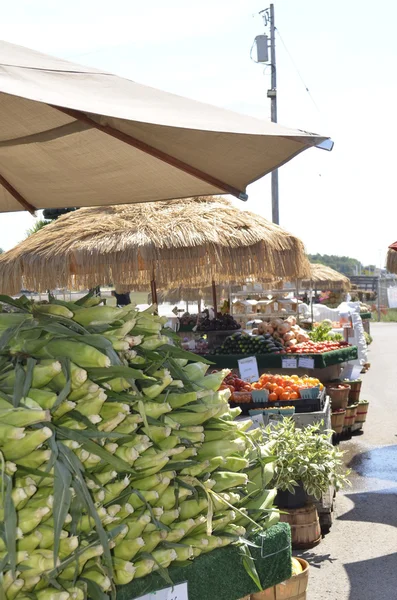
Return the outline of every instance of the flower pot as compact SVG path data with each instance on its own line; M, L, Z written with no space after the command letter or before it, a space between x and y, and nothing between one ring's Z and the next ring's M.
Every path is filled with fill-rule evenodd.
M301 483L299 486L295 487L295 493L293 494L287 490L283 491L278 489L275 501L276 506L280 508L299 508L305 506L307 502L307 495Z
M331 426L336 435L342 433L346 411L345 409L340 409L331 413Z
M332 410L341 409L347 408L349 395L351 388L349 384L340 383L340 384L333 385L327 386L327 391L330 397Z
M308 584L309 572L309 564L303 558L298 558L298 561L302 564L303 571L297 575L295 575L286 581L277 585L262 591L251 595L251 600L306 600L306 592Z

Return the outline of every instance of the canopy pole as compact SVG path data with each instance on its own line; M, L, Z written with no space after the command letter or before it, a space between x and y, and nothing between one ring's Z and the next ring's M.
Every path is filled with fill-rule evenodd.
M82 112L64 107L47 104L52 108L69 116L87 124L94 128L160 160L184 172L240 199L245 201L249 198L245 192L220 180L205 172L184 162L179 159L164 152L136 138L107 125L102 125Z
M157 288L156 284L154 268L153 267L152 275L152 279L150 283L151 287L152 303L156 304L157 308L157 313L158 311L158 303Z
M213 279L212 282L212 288L213 304L215 315L215 319L217 316L217 298L215 281Z
M28 211L32 216L36 216L35 215L36 208L31 205L0 173L0 184L13 196L16 201Z

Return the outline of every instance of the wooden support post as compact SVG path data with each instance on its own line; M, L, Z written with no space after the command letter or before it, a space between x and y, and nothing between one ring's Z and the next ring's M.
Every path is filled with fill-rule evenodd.
M213 302L213 306L215 315L215 319L217 316L217 298L216 289L216 285L214 280L212 280L212 290Z

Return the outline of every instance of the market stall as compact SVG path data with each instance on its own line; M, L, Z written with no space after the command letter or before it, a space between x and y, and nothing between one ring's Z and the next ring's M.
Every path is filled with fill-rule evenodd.
M285 524L277 524L280 515L274 505L277 490L270 488L275 474L269 460L263 473L260 460L270 457L270 446L263 445L261 430L249 431L251 422L234 422L235 411L228 406L229 390L219 390L225 373L205 374L210 365L172 344L163 329L164 320L151 311L139 312L131 306L121 309L98 305L99 299L89 295L74 304L52 300L49 304L35 304L24 299L0 298L15 311L4 313L0 321L3 344L3 360L0 367L1 415L3 425L0 447L5 459L5 538L10 564L5 563L6 598L17 598L18 590L42 598L50 594L59 600L90 597L134 598L167 585L189 582L189 600L213 599L214 590L220 600L238 599L244 593L275 585L291 576L290 532ZM235 564L235 573L218 576L222 564ZM257 547L252 553L241 537L247 535ZM12 576L12 563L17 566L17 577ZM253 572L252 561L259 563ZM234 542L239 547L227 549ZM241 561L242 551L248 560Z
M239 424L219 387L222 377L206 373L207 362L173 345L162 320L151 310L139 314L132 306L121 309L101 305L91 294L74 304L50 299L46 304L1 297L1 302L9 306L0 321L2 352L0 369L3 530L2 537L2 592L6 599L81 600L88 598L136 598L149 591L188 581L190 600L204 600L201 581L213 586L218 600L232 600L288 579L292 573L289 527L280 523L275 504L274 472L270 458L270 449L262 431L249 431L250 426ZM0 290L17 295L23 284L38 291L56 287L87 288L112 282L119 286L150 286L156 299L156 280L169 285L230 281L230 264L238 263L240 278L261 275L304 276L303 247L299 240L257 219L256 230L239 214L241 239L235 243L236 228L225 233L230 205L213 198L223 217L213 213L209 199L135 205L135 221L126 204L208 193L229 193L244 199L246 185L325 138L264 123L147 88L121 78L1 42L3 73L1 80L3 130L8 132L1 145L0 211L79 206L122 205L118 207L80 209L39 232L2 258ZM198 220L201 208L208 217L205 243L191 224ZM253 555L243 536L257 543ZM221 567L235 565L234 578ZM167 224L160 209L173 214ZM270 243L277 230L277 244Z
M119 508L113 508L114 494L123 498L120 510L127 514L130 509L124 502L133 507L135 515L137 503L145 515L145 522L134 538L132 555L129 549L131 542L124 544L120 531L116 534L117 542L112 554L113 575L104 581L101 575L104 568L111 568L100 522L93 511L82 482L85 501L82 511L91 514L104 549L103 559L99 559L100 575L93 574L82 565L81 574L83 580L93 578L101 582L103 592L108 592L109 580L119 586L131 583L130 598L149 585L159 586L158 578L148 579L141 586L138 580L154 571L161 571L179 560L197 558L197 570L173 571L179 582L179 576L190 582L192 600L200 598L201 591L194 592L198 572L209 565L206 556L196 556L204 553L204 547L217 552L221 547L222 527L217 535L209 523L217 520L216 510L210 520L207 511L214 512L212 491L208 490L200 476L202 469L204 475L212 457L200 453L201 444L216 442L225 438L225 432L205 434L205 423L218 415L235 416L236 412L230 408L224 395L216 391L224 375L207 375L193 362L183 366L189 359L205 366L206 360L189 354L171 344L161 329L165 321L149 312L137 314L131 306L120 309L102 306L84 308L82 303L76 305L51 300L50 304L28 305L24 300L14 303L17 309L36 317L27 339L11 339L22 358L21 365L27 368L26 358L32 358L31 366L43 356L61 360L64 376L54 389L55 395L62 399L60 422L51 416L55 427L61 427L67 447L78 452L79 461L87 462L94 470L94 498L101 502L102 492L96 491L96 455L121 475L125 475L124 479L106 480L104 491L113 494L108 502L97 507L107 524L116 523ZM93 282L114 280L119 287L154 281L154 275L162 279L185 275L195 282L199 279L201 270L211 278L216 275L222 281L222 274L216 260L221 254L226 258L221 267L226 278L227 259L246 277L260 259L267 259L268 270L305 271L306 264L301 243L279 228L263 222L262 240L246 231L246 246L240 242L240 256L235 236L231 236L233 246L228 248L226 236L222 238L217 229L219 248L215 243L215 231L211 229L211 244L189 247L186 243L176 259L177 249L163 248L173 235L181 239L175 226L168 239L163 229L160 236L160 208L171 211L174 219L187 236L193 212L197 215L201 209L211 225L216 219L216 207L222 211L223 222L227 224L228 204L217 199L195 199L184 203L173 202L135 207L113 207L106 209L82 209L61 218L4 255L2 259L2 287L11 290L21 288L21 276L24 282L30 279L38 289L70 284L79 287L92 286ZM259 586L272 586L282 581L291 574L290 549L285 525L280 524L264 542L263 551L279 558L272 561L273 570L261 571ZM262 513L262 501L259 497L253 513L248 512L249 524L255 523L263 513L268 527L278 522L278 512L267 512L273 506L271 498L275 495L266 489L266 512ZM213 494L227 494L225 510L244 517L246 506L240 505L231 485L211 487ZM71 385L76 370L70 370L69 360L76 361L78 373L82 369L88 373L89 383L82 399L79 391ZM252 533L244 532L239 520L221 524L227 528L223 545L228 545L233 539L233 531L240 536ZM172 530L169 534L156 536L153 543L153 526L161 528L162 511L173 514L173 521L163 523ZM176 487L185 490L180 499L182 524L178 520L174 507ZM141 477L150 478L159 474L159 478L151 481L156 489L139 488ZM116 448L119 436L133 435L134 444ZM218 477L229 479L230 475L218 475L221 466L212 465L210 481L216 481ZM87 334L88 358L75 345ZM56 466L63 472L64 465L69 471L66 477L78 480L72 458L72 472L69 464ZM165 389L169 401L176 402L176 406L156 402ZM170 503L158 504L158 490L170 497ZM235 480L242 484L249 476L241 469ZM183 404L195 401L199 416ZM192 495L199 500L186 500L189 511L185 514L182 501ZM230 590L225 580L223 599L230 600ZM80 400L84 406L83 419L77 414ZM213 559L218 566L224 560L218 553ZM243 212L239 224L253 217ZM224 457L228 454L227 448L223 447L216 451ZM277 257L277 250L283 241L285 251ZM239 213L234 208L231 219L235 223ZM241 554L226 553L227 561ZM122 423L131 421L132 429L125 429ZM40 394L36 393L33 402L42 402ZM178 544L184 540L186 547L182 553ZM83 433L74 433L88 429L89 441ZM94 440L104 439L105 446L99 445ZM182 206L190 206L191 213L182 210ZM246 581L240 568L239 580ZM136 467L142 457L142 471ZM266 485L260 477L260 491ZM95 304L101 298L86 300ZM43 342L36 341L36 336L43 336ZM57 516L55 520L61 524L63 517ZM248 594L256 588L250 583ZM134 210L139 215L134 219L131 215ZM189 520L189 534L184 528ZM50 351L42 348L49 342ZM248 466L245 460L237 466ZM132 519L134 533L136 515ZM201 390L200 399L194 390ZM184 437L177 433L182 427ZM128 513L122 521L129 522ZM76 238L77 229L81 236L80 240ZM208 407L203 399L208 395ZM146 230L141 226L144 219L146 224ZM218 580L213 582L214 588L219 584ZM176 418L182 419L178 427ZM271 514L274 520L266 521ZM207 250L213 248L214 256ZM267 231L266 245L263 238ZM6 280L13 271L13 278ZM109 419L113 426L106 425ZM255 231L259 229L256 220ZM105 422L105 429L99 424ZM22 387L29 385L26 380ZM214 210L211 219L211 206ZM185 221L181 224L183 214Z

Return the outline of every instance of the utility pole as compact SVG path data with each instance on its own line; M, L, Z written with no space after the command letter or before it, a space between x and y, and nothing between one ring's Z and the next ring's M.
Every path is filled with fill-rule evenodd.
M271 74L271 89L266 93L271 102L271 121L277 124L277 83L276 60L275 35L275 22L274 5L270 3L270 42ZM277 169L271 172L272 211L272 219L273 223L279 224L279 196L278 175L278 171Z
M265 28L269 27L270 31L270 42L267 34L256 36L255 41L257 48L257 63L262 64L269 65L269 46L270 48L271 87L267 92L267 96L271 102L271 121L277 124L277 82L276 59L275 36L276 29L275 22L274 5L270 3L270 7L262 10L259 13L262 17ZM279 200L278 177L278 170L271 171L272 210L272 219L273 223L279 224Z

